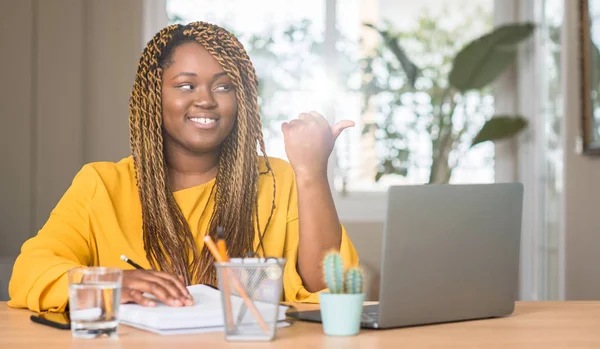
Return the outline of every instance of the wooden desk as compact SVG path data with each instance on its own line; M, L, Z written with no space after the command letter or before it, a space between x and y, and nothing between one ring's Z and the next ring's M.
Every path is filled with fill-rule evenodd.
M279 329L275 340L271 342L243 343L229 343L224 340L223 333L214 333L174 336L161 336L121 325L119 339L72 340L70 331L55 329L29 321L30 311L7 308L5 302L0 302L0 348L14 349L29 348L49 349L54 348L142 348L146 349L159 348L214 348L218 347L271 348L429 348L590 348L600 348L600 302L518 302L514 315L505 318L473 321L378 331L364 330L356 337L328 337L323 335L320 324L297 322L290 327Z

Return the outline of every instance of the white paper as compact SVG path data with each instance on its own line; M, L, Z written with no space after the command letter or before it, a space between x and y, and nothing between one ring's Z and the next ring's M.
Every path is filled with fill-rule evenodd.
M120 321L120 323L126 325L151 332L161 335L172 335L193 334L198 333L221 332L225 331L223 326L210 327L196 328L172 329L166 330L162 330L144 326L139 324L133 324L126 321ZM282 328L291 325L291 323L284 321L279 321L276 326L278 328Z
M224 320L221 297L221 292L205 285L194 285L187 287L194 299L194 306L178 307L172 307L158 302L156 307L146 307L135 304L121 304L119 311L119 321L124 324L163 335L170 334L181 334L224 331ZM253 302L262 314L275 314L275 307L277 307L277 327L283 327L289 325L285 320L285 314L287 307L264 303ZM234 319L236 319L243 302L242 298L232 297L232 306ZM255 322L252 311L246 310L241 323Z

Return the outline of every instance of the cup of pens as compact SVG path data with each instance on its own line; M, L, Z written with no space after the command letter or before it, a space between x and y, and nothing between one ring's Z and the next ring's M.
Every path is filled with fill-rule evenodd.
M241 259L235 258L228 261L215 263L222 302L225 330L225 339L229 341L269 341L274 339L278 322L285 320L285 307L279 307L282 291L282 276L286 260L282 258L247 258Z

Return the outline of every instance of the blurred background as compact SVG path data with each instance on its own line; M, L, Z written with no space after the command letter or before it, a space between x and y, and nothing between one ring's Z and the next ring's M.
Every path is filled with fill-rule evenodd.
M588 47L596 54L594 14L600 12L590 4L591 25L582 25L581 5L593 0L312 0L294 1L258 0L0 0L0 119L0 144L3 156L0 177L0 298L4 300L13 262L23 242L37 233L81 166L91 161L116 161L129 155L128 134L128 100L139 57L146 42L160 29L168 24L207 21L225 27L240 38L254 63L260 80L260 104L268 155L285 158L280 125L303 111L318 110L331 121L354 119L358 126L340 136L330 163L329 174L339 214L357 248L370 279L369 299L376 299L386 193L388 185L439 183L485 183L519 181L526 185L521 253L520 298L525 300L600 299L600 198L600 157L593 157L595 140L600 140L600 117L587 109L595 110L598 60L582 63L582 47ZM580 27L590 31L592 44L581 37Z

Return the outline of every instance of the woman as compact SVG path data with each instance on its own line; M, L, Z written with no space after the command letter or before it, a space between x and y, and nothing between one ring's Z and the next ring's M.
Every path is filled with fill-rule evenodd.
M284 274L284 294L287 301L318 302L317 292L325 288L321 275L320 262L325 251L339 248L347 264L357 264L357 253L339 222L326 176L327 161L337 137L342 130L354 124L345 120L331 127L322 116L314 112L304 114L282 126L289 163L266 156L257 101L258 80L244 48L232 34L217 26L197 21L185 26L173 25L161 30L147 45L140 60L130 100L130 141L132 156L115 163L92 163L83 167L38 234L24 244L15 265L9 288L11 306L40 310L63 311L68 303L66 270L79 265L120 267L124 269L122 301L154 306L155 302L142 294L147 293L168 305L183 306L193 304L185 285L196 283L217 284L212 255L203 246L203 237L208 234L215 238L217 227L223 227L230 256L242 256L249 252L287 258ZM123 253L147 270L133 270L119 258ZM257 145L263 155L258 156Z

